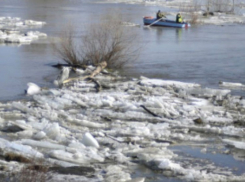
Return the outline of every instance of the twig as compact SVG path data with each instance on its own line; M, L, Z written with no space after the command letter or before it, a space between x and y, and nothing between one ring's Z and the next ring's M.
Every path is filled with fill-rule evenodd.
M58 64L51 65L52 67L59 68L66 67L79 68L85 69L88 67L86 65L82 65L70 64L62 64L58 63Z
M144 106L145 105L140 105L140 107L141 107L150 114L155 117L157 117L161 118L161 117L151 111Z
M116 138L111 136L107 134L105 134L107 137L111 139L120 143L124 143L124 141L121 141L117 139Z
M99 82L93 78L91 77L86 78L88 79L95 83L97 85L95 87L97 92L101 91L101 86Z
M63 81L63 85L65 83L67 83L71 81L80 80L84 80L88 78L92 79L92 78L98 74L107 66L107 62L106 61L102 61L96 68L89 76L81 77L69 78Z

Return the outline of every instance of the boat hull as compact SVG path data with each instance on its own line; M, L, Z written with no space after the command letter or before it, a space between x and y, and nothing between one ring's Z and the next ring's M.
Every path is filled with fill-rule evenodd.
M158 22L156 18L152 17L143 17L144 26L145 25L157 26L168 27L182 28L186 28L192 26L188 23L178 23L175 21L164 19L159 21Z

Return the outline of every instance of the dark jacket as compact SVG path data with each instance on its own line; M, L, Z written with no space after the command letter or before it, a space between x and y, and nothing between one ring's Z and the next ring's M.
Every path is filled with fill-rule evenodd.
M182 23L182 18L180 14L178 13L176 16L176 22L178 23Z
M156 18L159 19L165 17L164 13L163 13L159 10L156 15Z

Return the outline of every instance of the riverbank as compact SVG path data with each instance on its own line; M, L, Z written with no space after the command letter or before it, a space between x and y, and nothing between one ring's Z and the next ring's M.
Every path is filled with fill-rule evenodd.
M224 89L213 89L203 88L198 84L156 79L150 79L143 77L139 79L130 79L118 76L100 74L95 77L97 83L84 81L71 82L60 89L46 89L28 97L28 101L13 101L0 104L1 137L0 141L2 174L6 175L16 173L29 165L41 165L50 168L56 166L66 168L74 166L82 166L89 167L89 174L58 174L51 171L44 174L49 176L48 181L65 181L69 180L80 181L129 181L133 179L149 181L155 180L154 173L160 174L164 177L189 181L241 181L245 178L243 173L239 174L228 166L219 165L209 159L205 159L205 155L213 154L218 157L222 155L235 157L237 160L244 161L244 157L240 154L244 152L245 144L243 139L245 135L244 125L245 100L240 97L229 95L230 90ZM187 158L178 152L178 146L198 147L204 158L191 155ZM150 179L142 173L135 178L135 169L144 166L153 171ZM33 162L26 163L18 162L13 158L7 161L6 158L9 154L23 157ZM101 87L101 91L97 93L98 82ZM227 82L225 86L235 86ZM79 71L79 75L88 73Z

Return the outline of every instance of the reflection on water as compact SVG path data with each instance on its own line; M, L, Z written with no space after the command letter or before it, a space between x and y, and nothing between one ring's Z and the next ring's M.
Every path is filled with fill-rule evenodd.
M178 28L176 30L176 38L177 42L181 41L182 31L182 29Z
M157 30L157 34L156 34L157 36L157 40L161 40L161 36L162 37L164 32L164 28L163 27L159 27L155 30Z

